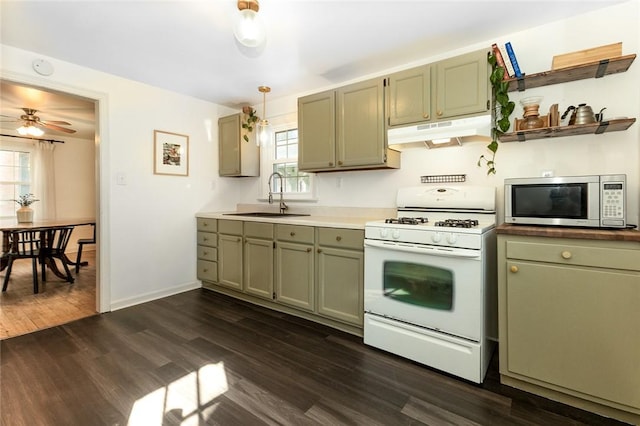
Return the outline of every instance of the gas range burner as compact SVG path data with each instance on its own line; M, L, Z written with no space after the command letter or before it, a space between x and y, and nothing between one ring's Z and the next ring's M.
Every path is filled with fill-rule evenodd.
M466 228L470 228L478 226L479 223L478 220L472 219L445 219L447 220L435 222L435 226L449 227Z
M401 217L399 218L395 218L385 219L385 223L394 224L399 224L416 225L428 223L428 218L424 217L420 217L416 218L412 217Z

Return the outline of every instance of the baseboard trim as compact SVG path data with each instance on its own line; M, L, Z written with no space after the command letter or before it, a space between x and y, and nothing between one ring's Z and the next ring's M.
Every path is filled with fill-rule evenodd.
M196 289L201 288L202 286L200 281L195 281L177 286L143 294L130 298L113 301L110 306L110 310L113 311L125 308L159 299L177 294Z

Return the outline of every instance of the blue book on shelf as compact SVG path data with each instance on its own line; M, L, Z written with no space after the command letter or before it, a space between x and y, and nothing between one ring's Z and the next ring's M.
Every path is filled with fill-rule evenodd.
M522 77L523 75L520 69L514 52L512 46L510 42L507 42L505 45L508 55L513 67L514 71L515 77L518 78Z

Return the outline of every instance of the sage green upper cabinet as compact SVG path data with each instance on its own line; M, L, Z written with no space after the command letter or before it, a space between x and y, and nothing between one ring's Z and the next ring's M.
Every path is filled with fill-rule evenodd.
M259 148L255 142L255 133L248 133L249 142L245 141L243 136L247 132L241 128L241 121L244 115L240 113L228 116L219 118L218 123L219 165L219 176L226 176L238 177L247 176L259 176Z
M309 171L331 171L380 168L398 168L400 164L400 153L387 148L384 120L385 115L384 104L384 79L373 79L332 90L304 97L298 99L299 148L298 165L300 170Z
M388 92L388 124L391 126L404 125L429 120L431 119L431 65L426 65L392 74L387 80Z
M491 90L489 79L490 67L487 60L488 48L459 56L395 73L386 78L387 108L387 123L389 127L451 119L458 117L486 114L490 110Z
M335 162L336 153L335 149L336 143L336 92L332 90L299 98L298 103L298 118L299 140L298 165L300 170L320 170L335 167Z
M436 85L435 92L435 107L436 119L447 119L453 117L485 113L490 109L491 93L489 79L488 48L479 51L473 52L438 62L434 64Z

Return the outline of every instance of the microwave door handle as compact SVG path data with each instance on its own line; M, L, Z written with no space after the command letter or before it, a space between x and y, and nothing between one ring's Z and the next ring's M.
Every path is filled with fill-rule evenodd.
M374 240L365 240L364 245L366 247L379 248L394 251L399 251L417 254L422 254L446 257L469 258L469 259L480 258L480 251L476 250L467 250L463 249L434 246L420 246L412 244L407 244Z

